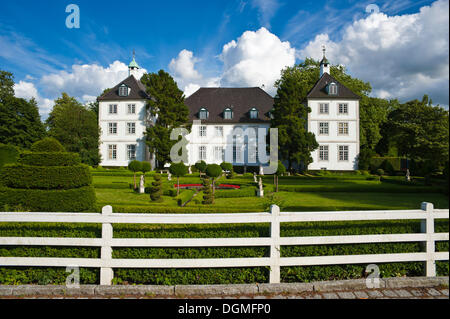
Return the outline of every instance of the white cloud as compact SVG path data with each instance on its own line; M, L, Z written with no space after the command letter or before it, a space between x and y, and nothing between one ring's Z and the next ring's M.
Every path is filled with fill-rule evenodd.
M270 94L275 95L274 82L280 77L282 69L295 64L295 49L290 46L289 42L283 42L276 36L263 27L256 31L246 31L237 40L233 40L223 46L223 49L219 57L223 64L223 69L220 75L216 77L204 77L196 68L196 64L201 61L194 56L193 52L186 50L181 50L176 59L172 59L169 65L169 69L180 87L187 97L201 87L215 87L219 86L230 87L260 87L264 84L264 89Z
M264 85L269 94L275 94L274 82L280 78L281 70L288 66L293 66L295 62L295 49L291 47L289 42L283 42L275 35L271 33L265 28L261 28L255 32L251 31L244 32L241 37L224 45L223 50L220 57L224 64L224 71L221 77L221 85L226 86L236 86L240 87L247 86L260 86Z
M197 70L195 70L195 63L199 61L198 59L193 56L193 52L185 49L180 51L176 59L172 59L169 65L169 69L174 75L174 76L188 80L197 80L201 78L201 77Z
M449 105L449 41L449 4L448 0L435 1L431 6L425 6L421 8L419 13L396 16L389 16L383 13L374 13L367 17L356 21L344 30L342 40L334 42L329 39L328 34L320 34L304 48L298 52L298 58L312 57L318 59L321 55L320 47L324 43L327 47L327 56L333 64L344 64L354 76L370 82L373 88L373 95L386 98L397 98L401 100L420 99L423 94L429 94L434 103Z
M41 97L38 91L33 83L24 81L20 81L14 85L15 96L21 98L28 99L34 98L38 105L40 114L44 116L50 112L53 105L53 100L47 98Z
M62 71L43 76L40 80L40 84L41 84L45 93L50 96L56 96L61 94L61 92L65 92L72 96L74 96L79 98L85 96L98 96L104 89L113 87L128 76L128 69L127 65L119 61L115 61L107 67L100 66L96 64L73 65L70 72ZM139 78L147 71L144 69L139 69Z
M193 52L185 49L182 49L176 58L172 59L169 65L169 69L172 75L177 83L179 88L183 91L186 97L190 95L196 91L201 87L210 87L219 86L219 78L215 77L210 78L202 76L199 71L195 69L195 64L201 60L194 56Z

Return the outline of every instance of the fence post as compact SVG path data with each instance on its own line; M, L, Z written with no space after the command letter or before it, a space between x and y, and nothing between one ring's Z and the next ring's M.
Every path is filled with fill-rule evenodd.
M421 208L426 214L425 218L421 220L421 232L426 234L425 251L427 253L426 268L426 277L436 277L436 265L434 257L435 249L435 242L432 237L434 233L434 222L433 211L434 207L432 203L422 202Z
M102 266L100 270L100 285L111 285L113 277L113 272L112 268L107 267L103 267L104 263L112 259L112 252L111 241L113 237L113 228L111 223L102 223L102 241L101 254ZM102 208L102 216L112 215L112 207L108 205Z
M279 220L280 210L279 206L275 205L270 205L270 211L272 218L270 229L271 242L270 251L270 278L269 283L280 283L280 243L279 245L280 239L280 224Z

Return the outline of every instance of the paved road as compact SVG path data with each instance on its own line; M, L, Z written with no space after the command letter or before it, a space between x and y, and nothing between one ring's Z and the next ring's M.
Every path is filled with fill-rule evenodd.
M449 300L449 289L445 287L436 287L434 288L401 288L379 289L353 290L339 291L303 292L298 294L281 294L271 295L267 294L251 295L229 296L210 296L205 299L445 299ZM177 299L173 296L162 296L154 297L150 296L112 295L107 296L19 296L13 298L32 299L117 299ZM204 296L190 296L189 299L200 299L205 298ZM0 298L8 299L13 297L4 296ZM180 299L185 299L185 296Z

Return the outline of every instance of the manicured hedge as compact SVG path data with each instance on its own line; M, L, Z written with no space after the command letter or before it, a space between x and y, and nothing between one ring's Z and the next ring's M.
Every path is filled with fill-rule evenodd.
M385 170L386 168L382 166L383 162L388 161L386 162L393 166L391 167L396 171L400 171L401 169L401 163L403 158L399 157L372 157L370 161L370 168L372 171L376 171L377 169L381 168Z
M80 157L78 153L60 152L22 152L17 162L25 165L42 166L68 166L77 165L81 163Z
M254 187L242 187L241 189L221 190L220 189L215 191L215 198L230 198L249 197L254 197L256 194L256 188Z
M63 212L71 212L94 211L96 198L95 196L95 192L92 186L85 186L83 187L65 190L51 190L29 189L17 189L4 187L0 188L0 207L4 208L6 204L9 209L15 209L25 211L31 211L52 212L56 211Z
M362 185L358 184L344 185L334 185L279 185L279 191L292 192L361 192L365 193L369 192L374 193L440 193L444 191L444 187L434 186L420 186L400 187L394 184L388 185Z
M243 268L169 269L114 269L114 284L212 284L269 282L269 269L265 267L241 267ZM186 225L144 225L118 224L114 227L114 238L226 238L265 237L269 236L269 224ZM413 233L420 232L420 221L360 221L356 222L281 223L281 236L300 236ZM113 248L113 258L224 258L269 257L268 247L227 247L221 248L211 247L209 248ZM282 246L281 253L283 257L390 253L422 252L421 244L413 242L409 243L309 246ZM100 225L89 225L45 223L19 224L0 223L0 237L12 236L73 237L99 237L101 232ZM281 282L305 282L317 280L337 280L355 278L364 278L366 265L352 265L287 267L281 267ZM0 284L27 284L32 283L51 284L64 284L67 274L63 268L37 267L0 267ZM95 258L100 256L99 248L77 247L27 247L20 246L12 247L0 247L0 256L66 257ZM423 276L424 263L420 262L378 264L382 277L413 276ZM81 268L81 284L99 284L98 269L87 269ZM448 262L438 262L437 267L437 276L449 276ZM448 220L437 220L436 225L436 232L448 232ZM448 242L437 242L437 251L448 251Z
M71 166L32 166L20 164L6 164L0 175L3 185L14 188L31 189L65 189L76 188L88 185L92 183L92 176L90 175L89 166L82 164Z
M9 163L15 163L19 155L19 149L16 147L12 145L7 145L0 143L0 169L1 171L3 165Z

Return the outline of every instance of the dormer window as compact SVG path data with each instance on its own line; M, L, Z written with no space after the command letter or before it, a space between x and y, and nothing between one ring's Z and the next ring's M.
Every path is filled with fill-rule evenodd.
M122 84L119 88L119 96L125 97L128 96L128 87L124 84Z
M328 94L331 95L337 95L338 88L336 83L333 82L328 85Z
M258 110L256 108L252 108L250 111L250 119L257 119L258 117Z
M199 119L204 120L208 118L209 114L208 110L204 108L201 108L199 112Z
M229 120L231 120L233 116L233 113L231 109L230 108L226 108L223 113L224 119Z

